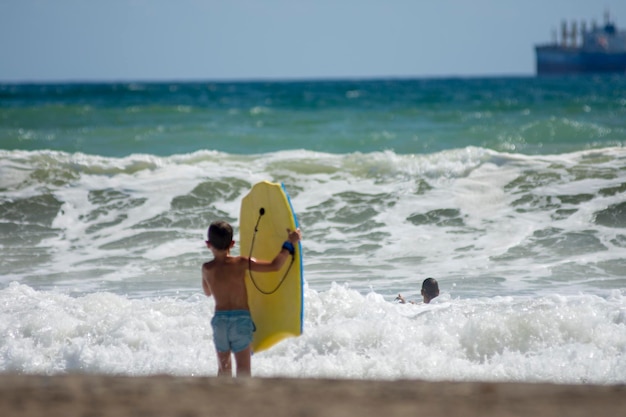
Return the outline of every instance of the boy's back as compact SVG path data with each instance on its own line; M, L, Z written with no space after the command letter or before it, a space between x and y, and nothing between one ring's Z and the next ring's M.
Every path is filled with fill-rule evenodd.
M210 289L215 301L215 311L240 310L249 310L247 292L245 282L245 272L248 264L247 260L241 257L229 257L219 257L203 265L203 274L208 282Z

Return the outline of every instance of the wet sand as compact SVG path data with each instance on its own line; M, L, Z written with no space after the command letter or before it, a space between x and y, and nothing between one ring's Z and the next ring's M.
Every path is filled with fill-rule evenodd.
M497 416L570 417L583 416L622 417L626 415L626 385L611 386L468 382L428 382L412 380L386 381L262 378L232 379L204 377L181 377L165 376L129 377L86 375L41 376L0 374L0 416L59 417L88 416L116 417L127 416L216 416L293 417L336 416L375 417L410 416Z

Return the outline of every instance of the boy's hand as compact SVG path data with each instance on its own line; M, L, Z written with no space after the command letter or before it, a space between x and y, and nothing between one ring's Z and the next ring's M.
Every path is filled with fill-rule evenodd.
M288 235L288 241L294 244L301 240L302 236L300 229L299 228L293 231L287 229Z

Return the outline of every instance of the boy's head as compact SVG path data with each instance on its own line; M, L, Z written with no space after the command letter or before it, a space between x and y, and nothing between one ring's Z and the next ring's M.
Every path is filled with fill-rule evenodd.
M439 291L438 282L433 278L428 278L423 281L421 292L425 303L429 303L431 300L439 295Z
M211 246L217 250L228 250L231 246L233 235L233 230L230 224L224 221L216 221L211 224L208 230L208 239L207 243L210 243Z

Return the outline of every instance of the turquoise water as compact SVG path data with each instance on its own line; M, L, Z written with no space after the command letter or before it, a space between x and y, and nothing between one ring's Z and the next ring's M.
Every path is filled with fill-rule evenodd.
M173 83L0 85L2 148L32 150L47 149L115 157L141 153L163 156L209 150L240 154L252 154L298 149L341 154L390 150L399 154L419 154L477 146L497 151L530 154L548 154L622 145L626 137L625 76L556 79L528 78L476 79L223 83Z
M0 371L47 373L79 372L137 374L216 374L209 321L214 302L201 294L199 266L210 257L203 241L209 223L219 217L232 223L238 233L240 201L255 183L264 179L285 184L304 234L305 334L254 356L253 372L260 376L346 377L379 379L482 380L619 383L626 381L626 76L599 77L196 83L49 84L0 85L0 335ZM429 305L398 305L393 302L398 293L419 302L421 281L429 275L438 279L442 294Z

